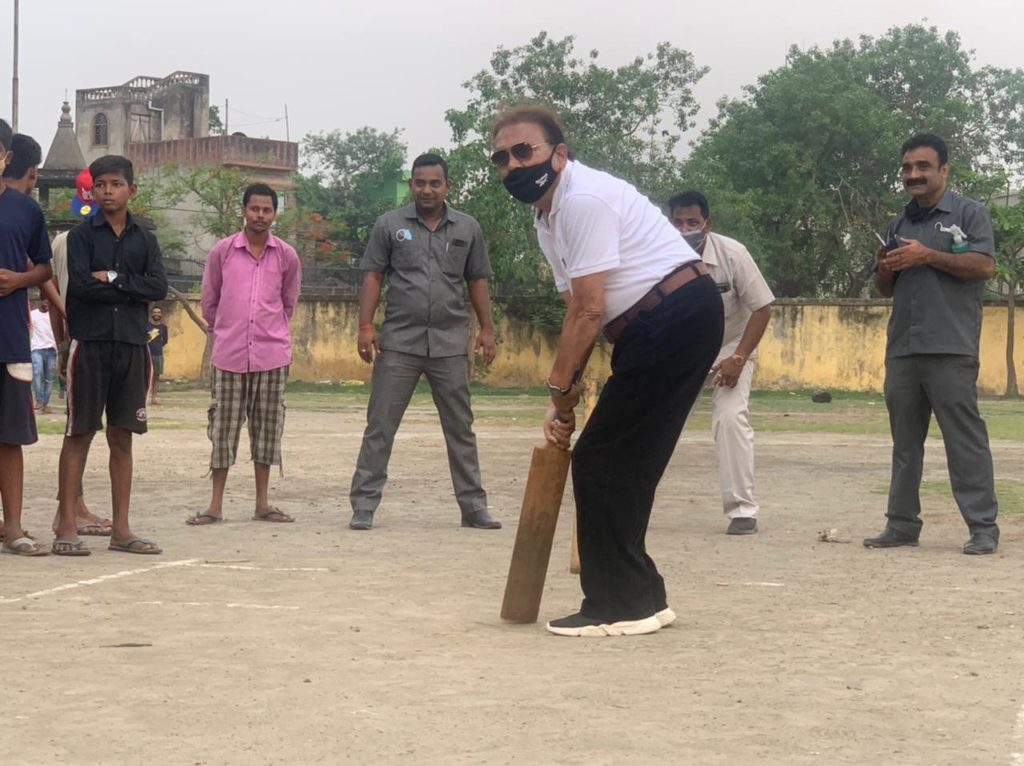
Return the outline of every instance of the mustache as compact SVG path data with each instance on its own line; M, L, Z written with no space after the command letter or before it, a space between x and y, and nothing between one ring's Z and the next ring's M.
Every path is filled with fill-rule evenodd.
M921 179L917 180L909 180L904 182L905 187L924 185L928 182L924 181L926 180Z

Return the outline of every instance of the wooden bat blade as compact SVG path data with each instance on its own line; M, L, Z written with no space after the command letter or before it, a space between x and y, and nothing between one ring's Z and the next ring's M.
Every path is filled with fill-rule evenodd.
M546 444L534 448L524 494L523 502L501 612L502 619L519 623L532 623L537 621L557 520L571 459L569 451Z

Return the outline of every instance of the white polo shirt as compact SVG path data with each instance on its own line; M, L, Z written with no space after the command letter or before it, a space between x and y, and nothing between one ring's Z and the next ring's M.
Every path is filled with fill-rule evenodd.
M571 160L562 172L553 197L551 211L537 216L534 222L541 248L553 271L557 290L572 293L571 279L607 271L603 324L607 324L632 306L666 275L687 262L699 260L699 256L690 248L661 211L628 182Z
M721 294L725 315L725 325L722 348L716 361L734 354L752 313L772 303L775 298L759 269L746 247L735 240L710 231L706 239L702 257ZM756 357L756 348L751 357Z

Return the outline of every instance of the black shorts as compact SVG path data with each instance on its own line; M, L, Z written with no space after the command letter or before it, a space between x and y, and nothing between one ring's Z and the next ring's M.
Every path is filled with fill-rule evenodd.
M155 379L160 379L163 375L163 355L161 354L156 355L150 354L153 368L153 375Z
M38 439L32 403L31 364L27 362L19 364L0 364L0 443L10 445L26 445L35 443ZM12 370L17 377L11 375Z
M66 435L77 436L102 430L104 410L109 424L140 434L147 431L147 413L146 406L152 374L152 366L147 346L113 341L82 341L72 340L67 369L67 403L68 411Z

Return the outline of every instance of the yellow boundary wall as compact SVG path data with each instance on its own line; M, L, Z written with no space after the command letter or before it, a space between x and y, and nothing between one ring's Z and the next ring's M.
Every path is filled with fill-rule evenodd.
M858 301L828 302L781 300L773 307L772 319L761 345L755 387L764 389L825 388L880 392L884 374L885 335L890 309L887 301ZM293 346L292 380L315 381L368 380L371 367L359 359L354 345L358 326L358 305L350 301L300 301L292 322ZM537 386L547 376L553 360L557 334L532 328L527 323L502 321L498 325L498 358L481 379L498 386ZM176 301L163 302L170 340L165 357L165 379L192 379L198 377L204 345L204 335ZM981 344L979 392L988 395L1002 394L1005 389L1006 306L985 305ZM1015 361L1018 379L1024 384L1024 312L1018 312ZM590 372L604 378L609 372L610 348L602 341L592 357Z

